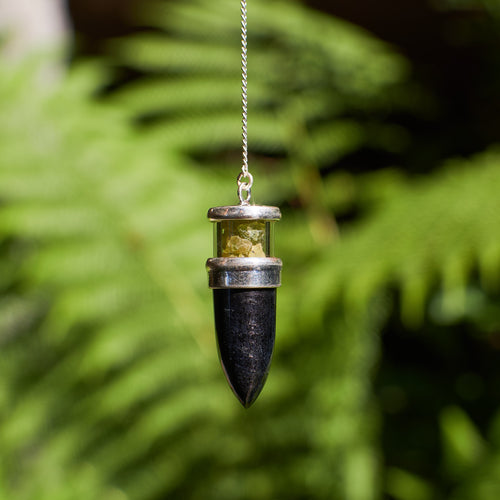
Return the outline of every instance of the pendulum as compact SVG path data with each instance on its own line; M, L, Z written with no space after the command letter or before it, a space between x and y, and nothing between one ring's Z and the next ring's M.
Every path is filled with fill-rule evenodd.
M276 316L276 288L280 286L281 260L273 257L273 223L280 218L280 210L275 207L242 204L238 206L224 206L211 208L208 213L210 220L214 222L214 258L208 259L209 287L213 289L215 324L220 360L227 379L233 391L243 405L247 408L255 401L265 382L269 369L274 345Z
M214 257L207 260L209 286L213 291L215 326L220 360L225 374L231 388L244 407L248 408L258 396L267 378L274 346L276 318L276 289L281 283L281 260L274 257L274 222L281 218L280 208L250 204L253 178L248 169L247 116L247 17L246 0L241 0L242 24L242 47L243 165L237 181L240 205L212 207L208 212L208 217L214 224Z

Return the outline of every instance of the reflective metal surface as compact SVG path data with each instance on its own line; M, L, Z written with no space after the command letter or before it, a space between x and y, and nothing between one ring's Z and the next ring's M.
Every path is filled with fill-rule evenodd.
M281 275L282 261L277 258L254 258L250 257L234 258L228 258L220 257L208 259L206 264L209 278L209 287L213 289L240 288L275 288L281 286Z
M269 220L279 220L281 217L281 213L278 207L274 207L261 205L236 205L234 206L222 206L210 208L207 215L210 220L214 221L228 219L237 219L250 220L254 219Z

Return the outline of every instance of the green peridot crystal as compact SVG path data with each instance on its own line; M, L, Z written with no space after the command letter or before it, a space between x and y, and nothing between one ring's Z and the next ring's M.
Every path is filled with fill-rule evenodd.
M243 221L233 223L230 231L225 231L223 243L222 257L266 257L263 247L265 236L265 224L262 222L254 222Z

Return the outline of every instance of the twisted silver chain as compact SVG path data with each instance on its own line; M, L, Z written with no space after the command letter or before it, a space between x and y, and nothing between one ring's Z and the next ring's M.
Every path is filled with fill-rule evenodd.
M242 78L241 82L242 98L242 168L237 180L238 190L238 195L241 205L249 204L251 197L251 190L253 183L253 178L249 171L248 162L248 115L247 72L247 0L241 0L241 66Z

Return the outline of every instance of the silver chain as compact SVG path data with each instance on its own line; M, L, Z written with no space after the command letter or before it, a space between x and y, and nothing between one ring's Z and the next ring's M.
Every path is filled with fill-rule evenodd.
M250 174L248 164L248 106L247 83L247 0L241 0L241 48L242 92L242 152L242 167L241 172L238 176L237 181L240 204L245 205L249 204L251 197L251 190L253 183L253 176Z

